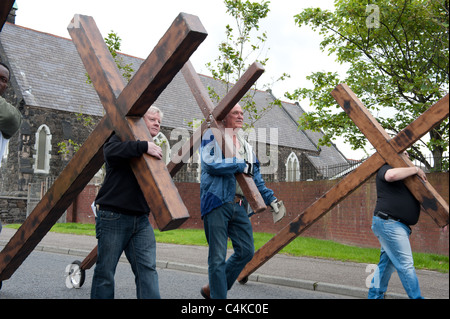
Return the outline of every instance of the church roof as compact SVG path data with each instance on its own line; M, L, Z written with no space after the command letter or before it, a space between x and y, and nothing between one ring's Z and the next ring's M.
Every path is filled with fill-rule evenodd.
M12 24L6 23L0 35L0 47L6 56L13 76L17 83L20 92L16 92L24 101L26 105L71 112L80 112L91 115L102 116L104 111L96 92L92 85L86 83L86 72L72 40L50 34L33 30ZM304 112L300 105L286 102L282 102L282 107L275 106L259 120L255 124L255 128L278 128L278 145L303 150L316 155L310 157L313 164L318 166L342 164L348 163L345 158L334 145L330 147L321 147L319 152L317 145L318 139L322 136L321 132L302 131L297 129L296 119ZM182 74L178 73L154 104L164 112L163 126L170 128L189 128L188 123L195 119L202 119L203 116ZM260 109L275 99L270 92L256 91L255 96L256 104ZM134 70L138 69L143 60L126 54L121 54L125 64L131 63ZM202 82L207 86L212 86L221 91L220 82L215 80L211 77L200 75ZM269 133L265 137L269 142Z

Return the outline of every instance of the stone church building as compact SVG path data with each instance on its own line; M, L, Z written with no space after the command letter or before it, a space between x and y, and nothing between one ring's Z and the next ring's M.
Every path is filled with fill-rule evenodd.
M75 143L81 145L97 122L102 118L104 111L94 88L87 81L86 72L79 56L71 40L16 25L13 17L4 26L0 34L0 60L11 68L11 80L5 98L19 109L23 116L23 123L18 133L11 138L8 150L2 159L0 195L26 197L31 184L50 183L57 177L73 155ZM253 143L263 167L264 178L268 181L277 182L332 178L349 167L349 162L341 152L333 145L329 147L318 147L317 142L323 133L298 130L296 121L304 111L299 104L282 102L280 107L275 106L254 124L254 128L249 135L249 141ZM204 118L183 76L179 73L154 104L164 112L161 133L157 138L164 151L166 163L170 160L171 152L181 145L182 139L193 132L191 123ZM199 182L199 156L194 156L174 178L180 181ZM262 109L275 100L271 92L261 91L254 91L254 99L258 108ZM201 79L205 86L214 87L221 95L225 93L220 82L201 74ZM144 60L126 54L120 54L123 63L130 64L135 71ZM62 141L67 145L67 152L60 153ZM86 125L83 119L90 119L94 124ZM96 182L101 182L101 171Z

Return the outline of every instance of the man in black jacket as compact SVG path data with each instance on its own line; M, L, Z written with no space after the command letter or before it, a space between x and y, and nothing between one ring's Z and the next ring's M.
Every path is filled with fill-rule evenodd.
M98 257L94 273L91 291L91 298L97 298L101 299L114 298L114 279L116 266L123 251L131 265L135 278L137 299L160 298L158 276L156 269L156 243L154 233L148 219L150 209L146 201L129 162L132 158L139 157L146 153L162 160L162 149L151 141L122 141L114 134L104 146L104 154L106 166L106 176L103 184L95 200L97 210L96 215L96 236L98 240ZM158 108L151 106L143 118L153 138L159 133L162 113Z

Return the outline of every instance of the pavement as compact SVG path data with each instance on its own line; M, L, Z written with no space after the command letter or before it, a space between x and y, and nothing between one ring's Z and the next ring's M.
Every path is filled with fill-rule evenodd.
M354 298L366 298L368 290L366 286L373 275L375 265L360 263L338 261L325 259L289 256L282 254L277 254L248 277L248 281L252 281L337 294ZM157 267L197 273L207 274L208 247L157 243ZM75 260L82 261L97 244L95 236L72 235L49 232L34 250L73 255ZM428 299L449 299L449 273L444 274L436 271L416 270L423 296ZM398 277L397 273L393 273L386 296L390 299L404 299L408 298ZM3 227L0 237L0 246L4 247L17 230ZM123 255L122 261L127 262ZM229 255L233 252L229 250Z

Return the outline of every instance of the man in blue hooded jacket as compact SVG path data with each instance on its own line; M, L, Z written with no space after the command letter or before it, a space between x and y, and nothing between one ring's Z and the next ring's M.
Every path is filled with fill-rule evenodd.
M266 187L259 170L259 164L250 146L241 136L239 132L243 124L243 111L238 103L223 120L225 131L225 138L232 142L236 154L223 154L220 145L210 129L204 134L201 147L201 213L204 224L205 235L209 245L208 265L209 283L201 288L201 293L204 298L224 299L244 267L253 258L254 248L252 226L248 216L246 201L239 185L236 181L235 174L240 173L251 175L266 205L278 209L279 205L273 191ZM226 260L228 237L233 244L234 254Z

